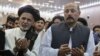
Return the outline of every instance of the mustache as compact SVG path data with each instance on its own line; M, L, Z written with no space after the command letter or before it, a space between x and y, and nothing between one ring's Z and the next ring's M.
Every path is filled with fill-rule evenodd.
M67 19L75 19L73 17L69 16L68 15Z

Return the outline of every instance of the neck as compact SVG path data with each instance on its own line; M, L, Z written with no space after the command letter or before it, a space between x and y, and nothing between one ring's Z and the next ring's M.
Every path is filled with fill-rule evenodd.
M72 28L76 26L76 23L71 23L73 24L67 24L69 28Z
M36 33L39 33L40 31L41 30L36 30Z
M20 28L22 30L20 31L26 32L29 30L24 30Z

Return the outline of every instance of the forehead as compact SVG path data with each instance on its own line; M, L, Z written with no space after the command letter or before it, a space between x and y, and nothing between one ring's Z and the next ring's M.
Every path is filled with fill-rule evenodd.
M23 12L25 13L21 13L23 14L19 17L25 17L26 18L33 19L33 17L31 13Z
M78 9L78 5L74 3L69 3L71 4L66 4L64 7L65 11L67 9Z
M39 20L36 22L45 22L43 20Z

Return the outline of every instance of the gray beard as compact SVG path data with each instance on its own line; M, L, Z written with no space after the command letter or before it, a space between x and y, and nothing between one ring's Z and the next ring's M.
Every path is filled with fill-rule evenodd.
M29 30L30 29L28 29L21 27L20 28L21 30L25 32Z

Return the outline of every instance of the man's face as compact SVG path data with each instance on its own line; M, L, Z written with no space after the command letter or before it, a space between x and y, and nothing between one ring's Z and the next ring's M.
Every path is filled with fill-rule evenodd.
M78 7L76 4L72 4L68 5L65 5L64 10L64 14L66 23L71 24L76 23L80 14L80 10L79 12Z
M33 18L32 14L25 12L20 16L19 21L19 26L21 29L22 30L27 30L31 27L34 22L34 18Z
M61 20L57 19L55 19L54 22L54 24L58 24L62 22Z
M94 30L98 35L99 37L100 35L100 28L95 28Z
M38 20L40 21L35 22L35 29L40 31L41 30L43 29L45 24L43 20Z
M9 28L9 29L14 27L14 22L12 21L8 21L6 24L7 28Z
M20 21L16 20L14 26L15 27L19 27L19 22Z

